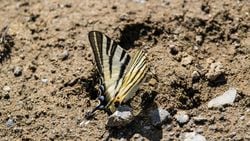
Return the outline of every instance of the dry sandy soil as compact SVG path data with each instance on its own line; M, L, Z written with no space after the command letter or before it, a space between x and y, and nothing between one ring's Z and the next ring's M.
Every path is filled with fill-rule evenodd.
M76 0L72 1L60 0L33 0L29 1L13 0L0 0L0 27L1 31L0 58L0 140L135 140L179 140L182 133L195 131L202 135L208 140L250 140L250 34L249 30L250 24L250 0L157 0L109 0L105 1L93 0ZM95 68L92 51L90 47L87 35L90 30L97 30L106 34L132 53L140 48L146 51L150 69L146 81L140 88L137 94L131 102L138 114L133 122L125 127L119 128L109 128L105 126L108 116L104 111L98 111L93 119L85 122L84 114L97 105L95 83ZM237 96L234 104L208 110L207 104L211 99L226 92L231 87L237 88ZM152 125L148 116L149 110L159 107L168 110L173 118L165 122L160 128ZM188 123L180 125L173 116L180 111L185 111L190 118ZM202 116L207 121L198 124L193 122L192 117ZM86 124L80 126L82 121Z

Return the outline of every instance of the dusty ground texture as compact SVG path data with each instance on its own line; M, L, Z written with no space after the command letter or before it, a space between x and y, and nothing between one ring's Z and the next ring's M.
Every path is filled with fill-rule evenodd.
M157 1L151 0L145 1L141 0L111 0L99 2L99 0L85 1L80 0L68 1L51 0L47 1L12 1L0 0L0 27L1 31L0 62L0 140L15 140L19 139L28 140L117 140L121 139L128 140L179 140L182 133L195 131L202 135L208 140L250 140L250 57L250 5L249 0L193 0L189 1L181 0L161 0ZM105 127L108 116L104 111L97 112L95 118L86 122L83 116L87 111L95 107L97 103L94 86L95 65L93 65L93 55L86 35L92 30L97 30L105 33L131 52L138 49L145 50L151 70L145 82L140 88L132 102L139 114L132 123L125 127L114 129ZM160 127L153 127L148 116L149 110L159 107L170 111L172 118L179 111L185 111L191 119L182 126L173 118L165 123ZM226 92L231 87L237 88L237 97L234 104L214 109L208 109L207 104L211 99ZM199 116L206 118L205 122L197 123L192 122L192 118ZM80 124L83 120L85 124Z

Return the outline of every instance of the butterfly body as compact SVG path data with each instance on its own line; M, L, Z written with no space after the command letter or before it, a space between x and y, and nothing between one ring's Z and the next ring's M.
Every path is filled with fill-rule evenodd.
M114 112L119 105L126 102L133 97L139 86L143 81L146 75L148 68L146 62L146 56L143 51L139 51L131 58L129 54L119 45L104 34L98 31L90 31L89 34L89 39L94 55L95 60L97 67L99 73L102 81L101 82L99 97L100 103L93 111L100 109L103 109L112 113Z

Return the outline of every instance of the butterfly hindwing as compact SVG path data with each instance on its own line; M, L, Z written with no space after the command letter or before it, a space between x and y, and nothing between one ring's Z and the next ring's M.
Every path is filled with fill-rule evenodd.
M134 96L136 91L137 91L139 86L143 81L148 70L148 68L146 62L146 58L145 54L141 51L138 51L133 57L131 61L128 66L126 73L125 73L123 81L122 80L121 85L119 90L116 96L108 105L110 105L109 109L113 112L115 111L115 107L113 106L117 103L119 104L127 102L128 100Z

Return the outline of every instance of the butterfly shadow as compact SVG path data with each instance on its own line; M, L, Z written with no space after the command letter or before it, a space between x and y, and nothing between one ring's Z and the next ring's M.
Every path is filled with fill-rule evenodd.
M150 113L151 109L156 109L158 108L156 103L154 101L156 94L155 92L150 92L152 93L146 93L142 96L142 100L141 105L142 109L137 116L135 116L134 120L129 124L124 127L108 128L108 137L104 140L108 140L111 138L121 139L124 138L128 140L130 140L133 138L145 138L152 141L158 141L162 139L162 130L160 126L153 126L151 123ZM160 118L158 112L158 114L154 115L159 117L154 117L156 118Z
M125 26L123 30L120 30L121 34L120 40L119 44L125 49L127 50L132 47L134 46L135 41L137 41L140 37L144 36L148 35L147 34L151 29L151 28L143 23L137 23L135 24L130 24Z

